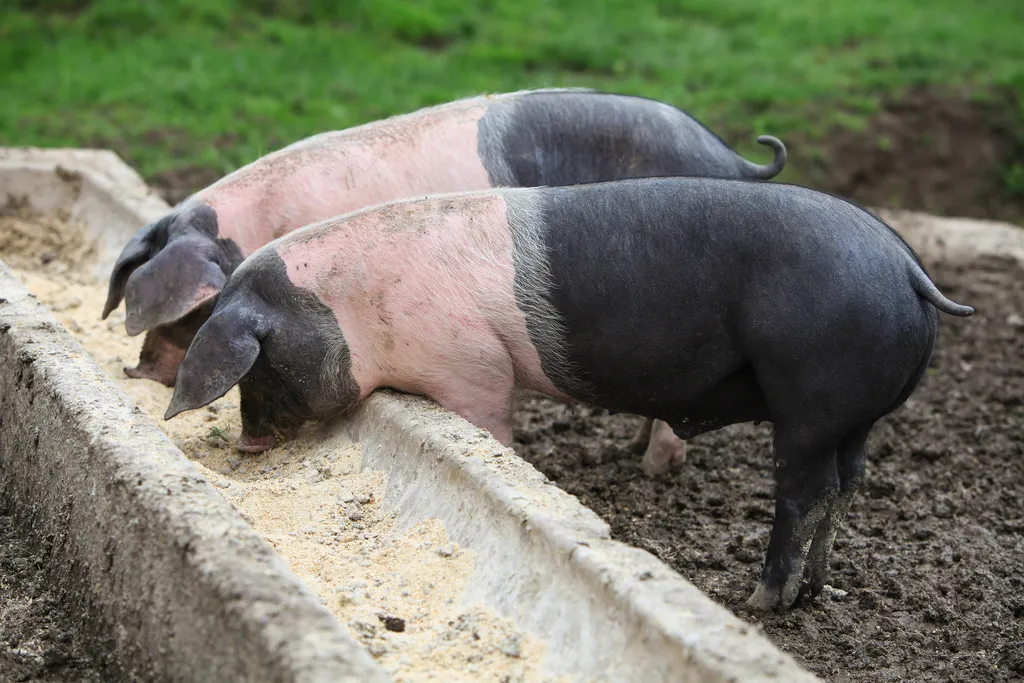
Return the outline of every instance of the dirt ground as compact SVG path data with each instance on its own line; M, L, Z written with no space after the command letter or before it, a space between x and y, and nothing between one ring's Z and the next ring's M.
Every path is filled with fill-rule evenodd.
M79 619L72 613L55 588L48 584L43 570L48 560L45 548L38 538L27 536L15 525L12 513L5 505L6 497L0 491L0 680L4 683L101 683L118 679L109 650L103 655L92 644L84 641L77 626Z
M919 89L884 103L863 130L832 129L820 142L793 137L783 138L790 148L791 164L798 168L807 185L849 197L867 205L908 209L946 216L988 218L1024 224L1024 189L1007 182L1008 167L1024 162L1024 128L1021 121L1019 94L994 93L988 102L961 95Z
M654 482L642 476L638 457L624 450L639 420L588 408L575 409L543 400L528 400L517 413L516 450L553 480L611 523L614 537L654 553L716 600L752 622L760 622L769 638L822 678L837 681L1024 681L1024 319L1024 268L991 259L963 268L930 265L930 273L947 296L978 308L973 318L942 317L940 341L928 376L908 403L877 426L871 443L866 481L837 540L831 561L831 587L813 604L761 619L743 612L743 603L758 579L773 516L773 497L769 454L770 426L735 426L691 440L686 463L679 472Z

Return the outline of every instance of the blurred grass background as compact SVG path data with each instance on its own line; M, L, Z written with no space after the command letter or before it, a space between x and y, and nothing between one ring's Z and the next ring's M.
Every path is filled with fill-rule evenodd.
M1024 121L1024 0L467 0L0 0L0 145L111 146L152 182L199 185L299 138L478 93L548 86L583 86L662 99L692 113L753 159L767 157L752 141L760 133L776 134L790 145L792 164L782 179L800 182L825 155L836 131L871 134L871 123L886 103L923 88L989 107L1012 124ZM1024 194L1024 163L1012 156L1000 158L998 174L1006 192ZM882 148L891 143L880 133L863 144ZM1024 151L1024 126L1018 126L1014 137Z

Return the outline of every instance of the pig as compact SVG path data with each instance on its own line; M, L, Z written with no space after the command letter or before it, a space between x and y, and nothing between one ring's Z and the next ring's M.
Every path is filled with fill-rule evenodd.
M511 444L513 394L520 389L661 420L683 440L736 422L772 422L776 510L761 577L747 604L754 610L786 610L802 595L812 598L822 590L835 534L865 473L865 442L875 422L904 403L926 372L938 331L938 311L968 317L975 309L954 303L938 292L914 251L882 220L841 198L792 185L694 177L662 177L562 187L506 188L402 200L317 223L267 244L236 269L182 360L166 418L204 406L239 385L244 448L265 449L306 422L344 414L379 387L425 396Z
M506 186L565 185L640 176L683 175L768 179L778 174L786 163L786 147L771 135L757 139L774 150L774 162L760 166L743 159L703 125L674 106L652 100L579 89L529 91L471 98L346 130L313 136L255 161L190 197L161 219L143 228L124 248L112 271L103 319L125 299L127 333L132 336L148 331L137 367L124 369L131 378L148 378L171 386L185 350L226 280L243 259L268 242L306 224L379 203L408 196ZM642 466L651 476L666 472L684 459L684 446L666 426L645 424L632 449L645 452Z

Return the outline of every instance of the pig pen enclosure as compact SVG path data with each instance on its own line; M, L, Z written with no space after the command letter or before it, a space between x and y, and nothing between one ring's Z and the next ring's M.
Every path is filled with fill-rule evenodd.
M46 550L19 566L19 581L47 587L53 607L82 638L108 652L96 660L134 680L608 680L635 681L815 680L799 664L827 680L1017 680L1024 669L1024 234L1011 226L901 214L887 217L922 253L933 277L948 296L979 309L972 319L945 318L930 375L908 405L884 421L873 438L866 481L833 551L830 588L812 605L765 617L743 613L742 602L756 581L773 513L767 430L748 425L694 439L682 469L655 481L644 478L628 445L636 419L537 399L524 399L516 415L516 454L428 401L381 392L344 422L306 430L299 440L261 456L236 455L230 445L238 434L237 388L208 408L163 422L170 389L123 376L142 340L125 336L122 317L99 321L110 264L129 235L167 209L112 153L0 149L0 258L10 270L0 267L0 494L22 536ZM0 679L11 658L20 647L0 642Z

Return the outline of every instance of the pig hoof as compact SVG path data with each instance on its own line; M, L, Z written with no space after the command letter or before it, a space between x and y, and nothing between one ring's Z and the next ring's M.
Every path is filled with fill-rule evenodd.
M770 612L778 609L781 596L778 591L769 591L765 586L763 582L759 582L754 592L746 601L746 606L753 611L762 612Z
M799 586L788 586L773 590L767 588L762 580L753 593L746 601L746 605L750 610L758 612L784 612L796 603L799 593Z
M681 468L686 460L685 442L680 442L668 447L651 445L645 454L641 464L642 470L648 477L655 478Z
M272 435L257 437L250 437L243 434L237 443L236 447L239 452L251 454L264 452L272 448L275 444L276 438Z
M685 461L685 453L675 454L668 458L653 458L645 456L641 464L642 470L647 477L652 478L656 478L664 475L674 470L680 469Z
M815 579L803 584L800 589L797 601L801 603L808 603L813 602L816 597L824 590L824 579Z
M152 365L140 363L136 368L123 367L125 374L129 377L135 379L147 379L155 381L169 387L173 387L175 382L175 374L172 373L162 372L156 367Z

